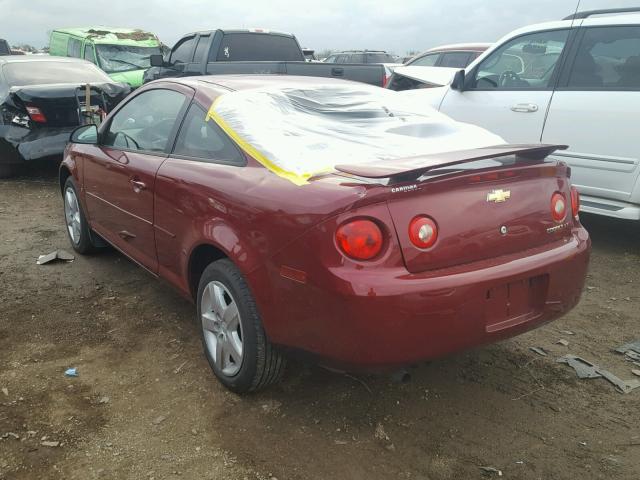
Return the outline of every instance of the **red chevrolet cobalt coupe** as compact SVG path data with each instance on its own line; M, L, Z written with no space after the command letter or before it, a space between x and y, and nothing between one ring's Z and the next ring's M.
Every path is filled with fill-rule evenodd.
M316 355L322 363L346 369L380 370L394 368L516 335L560 317L578 303L587 269L591 241L578 219L579 197L569 180L570 168L548 155L562 146L538 145L507 145L498 137L478 127L454 121L428 108L405 103L403 94L358 83L305 77L244 75L187 78L149 83L122 102L99 127L81 126L72 135L59 173L67 230L74 249L82 254L97 250L107 242L154 275L165 279L196 304L205 355L219 381L235 392L255 391L277 381L283 372L285 350L302 350Z

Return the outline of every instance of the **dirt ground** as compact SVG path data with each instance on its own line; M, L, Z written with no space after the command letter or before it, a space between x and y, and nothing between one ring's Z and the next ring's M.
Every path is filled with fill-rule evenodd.
M588 286L578 307L566 317L543 328L505 342L433 362L412 370L412 382L396 384L387 376L348 376L292 361L282 383L263 393L240 397L226 391L215 381L203 356L194 320L194 308L164 283L154 279L114 250L64 263L36 266L37 256L59 248L70 249L62 221L62 204L53 172L0 181L0 455L0 479L169 479L177 477L200 479L468 479L498 476L479 467L494 467L512 479L640 479L640 389L623 396L603 379L578 380L573 370L554 361L558 356L573 352L630 380L632 365L610 350L640 336L638 313L640 305L640 226L583 215L594 244ZM529 350L532 345L549 350L547 358ZM63 376L68 367L77 367L78 378ZM555 343L562 338L569 342L568 347Z

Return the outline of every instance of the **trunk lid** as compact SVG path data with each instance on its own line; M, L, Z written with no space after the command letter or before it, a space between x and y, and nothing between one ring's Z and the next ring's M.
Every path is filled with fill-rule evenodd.
M341 167L342 171L360 169L361 175L368 168L368 176L379 178L386 174L389 182L387 201L407 270L413 273L455 266L524 251L561 240L571 234L572 218L570 200L569 170L562 162L544 162L545 155L557 147L553 146L519 147L509 146L498 155L491 148L462 152L455 152L408 161L405 166L395 163L375 169L370 166ZM425 214L436 222L439 234L434 246L421 250L410 241L409 226L414 217ZM551 198L555 192L563 193L567 212L562 221L554 221L551 210ZM413 182L393 182L403 178Z
M80 125L79 109L85 107L85 95L84 90L85 84L54 84L52 85L43 85L12 87L8 93L14 105L23 109L29 106L37 107L45 116L47 122L38 124L43 127L68 127ZM97 106L107 113L129 92L129 88L116 84L104 83L106 84L91 84L91 97L90 101L92 106Z

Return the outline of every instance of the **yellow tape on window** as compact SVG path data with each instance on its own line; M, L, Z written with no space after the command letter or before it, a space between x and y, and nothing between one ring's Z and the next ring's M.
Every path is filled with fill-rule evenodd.
M215 110L216 103L222 97L218 97L212 104L206 116L206 121L212 120L216 122L225 133L230 137L249 155L275 174L290 181L299 186L307 184L309 178L314 174L306 173L301 175L285 170L272 162L267 158L253 146L242 138L239 134L232 129L226 122Z

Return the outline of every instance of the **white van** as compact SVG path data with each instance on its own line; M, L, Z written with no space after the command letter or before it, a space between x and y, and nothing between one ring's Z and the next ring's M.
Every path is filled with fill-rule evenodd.
M511 143L545 143L570 145L568 150L555 152L554 156L568 163L572 170L572 183L580 190L582 211L626 219L640 220L640 122L640 12L638 8L601 10L577 13L561 21L531 26L514 31L500 40L465 69L457 72L446 86L405 91L404 95L413 95L456 120L476 124L489 129ZM424 67L423 81L430 84L428 67Z

